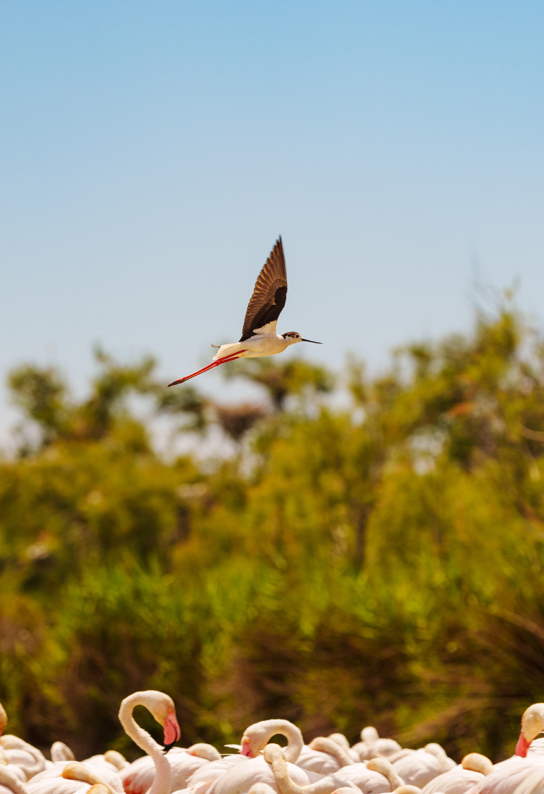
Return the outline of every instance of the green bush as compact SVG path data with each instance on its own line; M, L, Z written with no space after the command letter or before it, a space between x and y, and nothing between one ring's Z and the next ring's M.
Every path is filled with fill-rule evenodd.
M0 571L3 597L0 607L0 697L9 711L11 729L43 747L60 738L73 746L79 757L111 747L135 754L116 720L120 699L136 689L151 687L169 692L176 701L185 745L201 739L221 744L238 739L249 722L276 715L297 721L307 738L339 728L354 742L365 723L414 747L437 739L457 758L474 749L498 758L512 753L523 708L544 698L544 344L515 311L505 307L495 317L477 316L473 333L397 350L389 371L373 379L353 360L342 378L298 360L253 362L228 372L263 387L263 404L230 408L215 406L192 389L170 394L155 379L152 358L127 367L98 351L99 372L86 399L77 403L59 372L24 365L9 376L14 398L24 413L19 455L0 462ZM170 415L173 433L193 434L195 453L171 461L153 450L149 429L134 413L135 399L146 403L148 417ZM207 461L197 454L201 436L212 423L223 429L229 457ZM329 401L332 387L344 390L344 401ZM346 382L352 402L345 407Z

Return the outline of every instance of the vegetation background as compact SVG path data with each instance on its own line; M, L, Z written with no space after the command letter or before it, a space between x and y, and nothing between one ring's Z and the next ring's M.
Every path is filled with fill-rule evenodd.
M354 741L366 723L412 747L437 739L456 759L475 748L497 759L512 753L522 711L544 695L544 340L507 301L493 316L478 312L472 333L396 350L387 373L370 378L361 362L353 361L339 374L292 357L236 363L226 375L251 381L262 389L262 402L218 406L190 386L168 391L155 378L151 357L127 366L96 350L97 373L84 400L75 400L59 371L24 365L11 372L8 385L25 419L17 431L18 453L0 460L0 697L10 715L10 730L45 748L56 739L68 741L79 757L108 747L134 753L116 720L120 699L139 688L158 688L175 697L184 743L237 741L249 722L273 716L295 720L307 738L339 729ZM171 459L155 451L150 427L159 416L169 416L170 433L194 437L193 452ZM203 458L199 446L212 427L222 433L229 453Z

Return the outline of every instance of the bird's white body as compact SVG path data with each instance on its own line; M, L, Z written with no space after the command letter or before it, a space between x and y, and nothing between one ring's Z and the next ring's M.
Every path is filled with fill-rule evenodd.
M269 356L278 354L282 352L289 346L301 340L296 338L287 338L275 333L256 333L253 337L242 342L233 343L221 345L218 350L213 359L215 361L236 354L238 358L247 358Z
M92 778L81 777L82 779L67 778L63 777L63 771L67 765L59 764L57 768L49 768L35 776L26 785L25 794L85 794L93 785ZM105 767L99 768L95 779L99 779L109 786L111 792L118 794L123 794L123 787L118 775ZM88 766L81 764L81 768L85 766L91 776L93 772L93 765Z
M426 747L415 751L393 763L394 769L407 785L413 785L422 788L437 776L448 771L456 766L455 762L447 756L442 747L435 743L429 743Z
M485 780L485 775L479 772L458 766L438 776L424 786L422 791L426 794L466 794L475 786L479 783Z
M540 794L544 789L544 760L536 756L531 759L515 756L514 757L495 765L492 772L466 793L469 794Z

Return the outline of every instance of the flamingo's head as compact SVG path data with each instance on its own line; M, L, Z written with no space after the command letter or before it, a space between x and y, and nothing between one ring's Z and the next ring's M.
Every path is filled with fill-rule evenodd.
M270 737L270 730L268 726L268 721L261 721L250 726L245 732L242 738L241 743L242 747L240 753L245 756L251 758L257 757L263 750L267 744Z
M489 774L493 771L493 763L485 755L474 752L466 755L462 760L461 765L463 769L475 771L487 776Z
M256 754L252 747L252 743L250 738L244 734L242 738L242 746L240 751L241 755L251 758L254 758ZM257 753L259 752L257 749Z
M372 726L367 726L362 729L361 734L361 740L369 747L376 743L380 739L378 732L376 728Z
M197 743L192 745L187 749L187 753L196 757L202 758L210 761L221 760L221 755L213 746L206 743Z
M531 706L523 713L521 724L521 732L516 747L515 752L516 756L525 757L531 743L544 729L544 703L538 703Z
M165 753L169 751L174 744L180 739L181 733L175 711L175 706L173 700L167 695L161 692L155 691L148 691L147 694L146 706L156 721L163 726L164 734L164 740L163 745Z
M288 738L289 743L288 747L293 746L293 752L298 748L297 757L303 745L302 735L299 729L294 725L286 720L278 719L268 719L253 724L246 729L242 738L240 753L247 757L252 758L257 757L263 750L273 736L278 735L282 735ZM284 748L285 753L289 748Z
M7 715L1 703L0 704L0 736L5 729L7 725L8 720Z

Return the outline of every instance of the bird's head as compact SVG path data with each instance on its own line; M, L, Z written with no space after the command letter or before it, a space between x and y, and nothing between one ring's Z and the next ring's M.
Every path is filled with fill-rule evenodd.
M164 734L164 739L163 746L166 753L179 739L181 734L179 725L176 716L174 702L169 696L161 692L151 690L145 693L147 696L146 706L158 723L163 726Z
M537 703L529 707L523 715L521 725L521 733L516 747L515 754L524 758L531 743L544 729L544 703Z
M266 722L264 722L254 724L247 729L242 738L242 743L241 754L249 758L253 758L257 757L267 744L269 737L269 732L267 728Z
M303 339L298 332L287 332L282 335L289 345L291 345L300 342L308 342L316 344L323 344L312 340Z

